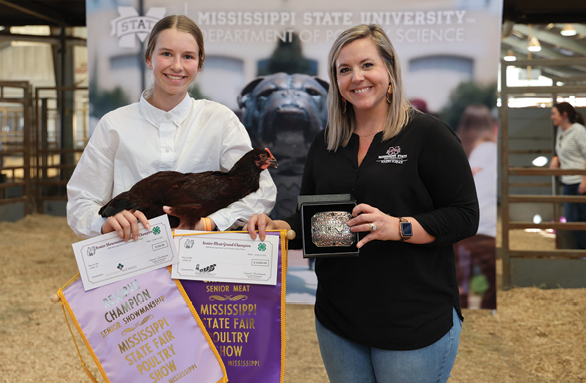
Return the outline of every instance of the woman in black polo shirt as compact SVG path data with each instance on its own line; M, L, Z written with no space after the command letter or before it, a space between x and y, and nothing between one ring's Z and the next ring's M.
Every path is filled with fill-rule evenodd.
M317 259L315 268L318 279L315 308L317 333L322 357L331 382L446 382L455 361L462 321L452 243L475 234L478 226L478 205L473 177L461 144L450 128L438 119L412 109L403 93L399 61L391 43L380 27L373 25L360 25L343 32L334 43L329 56L329 127L317 134L308 153L300 195L351 194L358 202L348 223L353 232L360 232L360 257L330 257ZM256 228L263 239L265 229L286 228L301 232L301 219L299 213L285 220L271 220L265 215L253 215L246 227L254 239ZM294 248L301 246L300 235L289 247Z

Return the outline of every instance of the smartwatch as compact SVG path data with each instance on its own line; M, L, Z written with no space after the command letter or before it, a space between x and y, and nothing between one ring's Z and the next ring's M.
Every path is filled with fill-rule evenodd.
M413 235L413 231L411 222L404 218L400 217L399 219L399 223L400 227L399 227L401 239L401 241L405 241L410 239Z

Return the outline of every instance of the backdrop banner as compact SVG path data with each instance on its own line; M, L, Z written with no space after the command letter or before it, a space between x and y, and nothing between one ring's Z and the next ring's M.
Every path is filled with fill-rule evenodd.
M267 232L267 236L279 236L279 259L276 285L241 284L186 280L182 280L183 287L200 316L224 363L230 382L256 383L265 382L283 382L285 367L285 308L287 249L286 230L276 232Z
M146 273L85 292L80 278L57 292L62 304L66 308L105 381L110 382L146 383L169 382L227 382L226 370L217 350L179 282L172 279L168 267Z
M248 133L253 147L268 147L279 162L279 167L268 169L278 190L276 203L271 213L272 219L284 219L295 212L307 153L316 134L328 125L327 96L329 87L328 54L335 40L344 30L359 24L377 24L384 30L393 44L400 62L404 92L414 108L440 118L462 137L465 133L492 130L496 133L497 82L500 50L503 0L360 0L237 1L233 0L194 3L183 0L93 0L87 2L87 21L88 73L90 77L90 130L104 114L114 109L137 101L144 90L150 88L154 81L153 72L146 66L144 54L150 31L156 22L167 15L184 15L192 19L202 31L206 56L203 69L190 89L190 94L196 99L208 99L225 105L237 114ZM462 306L472 308L496 308L496 301L491 298L496 282L493 278L496 258L477 255L469 250L458 258ZM485 157L473 147L466 153L479 171L475 178L478 191L487 190L481 197L481 235L496 238L496 174L498 157L495 134ZM487 107L482 119L466 119L468 106L476 108L480 105ZM482 127L465 126L464 121L487 121ZM307 304L314 304L311 296Z

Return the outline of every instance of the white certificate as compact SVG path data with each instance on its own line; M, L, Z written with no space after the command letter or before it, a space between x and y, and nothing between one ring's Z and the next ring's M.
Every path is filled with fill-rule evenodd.
M167 215L163 215L149 220L150 227L147 231L139 221L139 236L137 241L131 240L126 242L119 238L117 232L112 232L86 240L72 244L84 288L86 291L166 266L177 263L178 259L172 232Z
M255 240L251 240L249 233L231 232L223 233L205 232L197 234L187 231L175 231L175 239L178 252L179 262L172 267L172 278L180 279L252 284L277 285L277 277L279 246L279 236L267 236L265 241L260 241L259 237Z

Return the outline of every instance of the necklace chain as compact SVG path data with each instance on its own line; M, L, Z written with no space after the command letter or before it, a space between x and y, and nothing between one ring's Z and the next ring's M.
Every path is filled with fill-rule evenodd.
M381 130L376 130L378 131L369 134L359 135L361 137L365 137L369 136L374 135L379 132L381 132Z

